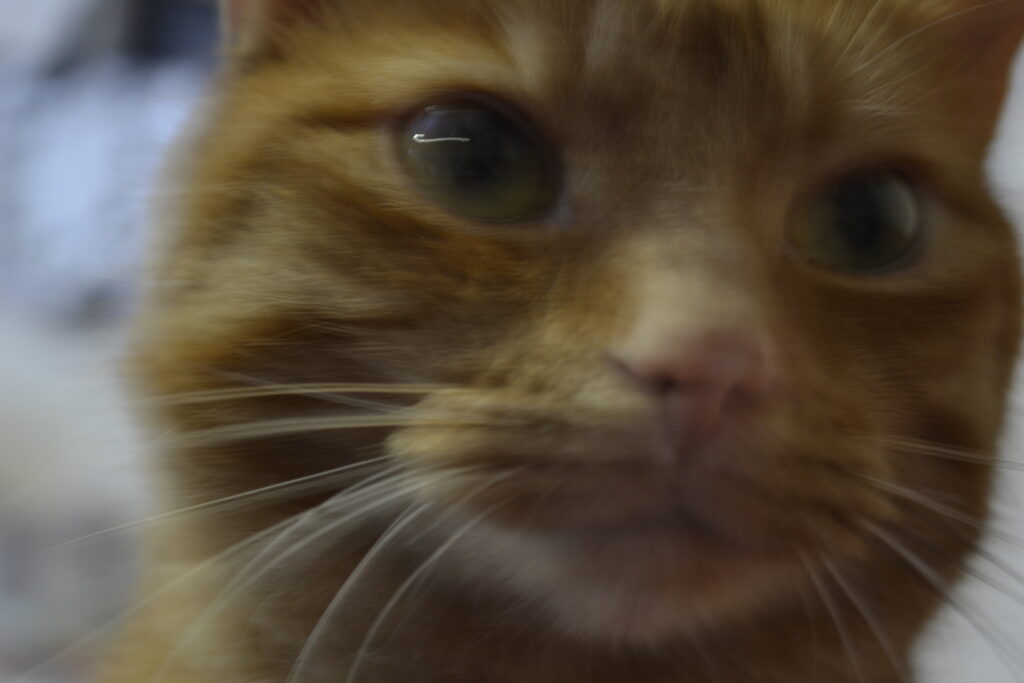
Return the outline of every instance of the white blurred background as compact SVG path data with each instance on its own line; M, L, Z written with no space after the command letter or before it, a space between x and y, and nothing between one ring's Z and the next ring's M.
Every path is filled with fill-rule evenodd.
M32 315L73 323L97 324L102 316L118 316L132 296L150 182L166 142L173 136L198 93L211 60L215 21L212 1L189 0L0 0L0 229L0 300Z
M67 683L86 680L106 631L95 628L110 622L129 605L135 572L132 533L120 532L65 546L66 542L146 515L142 449L126 415L130 406L117 384L117 364L136 291L148 207L163 153L200 95L213 60L216 27L214 2L201 0L0 0L0 683Z
M67 542L145 515L146 495L139 473L145 469L144 450L127 417L131 407L117 384L117 361L136 292L149 205L162 154L199 98L212 65L216 21L210 0L0 0L0 683L69 683L86 680L104 630L95 630L125 610L135 574L131 533L116 533L69 546ZM959 599L970 620L950 609L920 648L923 683L1000 683L1024 679L1009 672L1006 659L1024 673L1024 581L1004 571L1024 573L1024 552L1014 543L993 539L987 548L1004 567L979 560L976 570L998 589L976 579L964 585ZM993 179L1012 214L1024 225L1024 72L1023 68L992 161ZM1024 476L1007 470L996 506L999 530L1024 538ZM1024 392L1020 395L1007 446L1008 457L1024 461ZM978 624L1004 638L1003 652L979 635Z

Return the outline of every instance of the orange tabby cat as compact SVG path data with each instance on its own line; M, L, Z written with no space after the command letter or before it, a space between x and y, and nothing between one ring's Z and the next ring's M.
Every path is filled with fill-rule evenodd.
M1014 235L986 190L983 163L1024 19L1020 0L236 0L226 4L233 53L214 105L184 165L138 346L142 384L163 400L154 425L166 443L165 468L174 506L204 505L169 531L152 534L151 595L125 639L109 680L124 683L383 682L873 682L908 681L908 651L978 539L1020 326L1020 285Z

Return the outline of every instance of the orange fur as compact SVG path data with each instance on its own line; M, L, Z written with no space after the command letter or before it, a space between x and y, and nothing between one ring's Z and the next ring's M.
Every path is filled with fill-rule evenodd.
M301 431L227 441L226 429L270 419L337 416L343 407L303 394L195 403L170 401L153 419L164 434L207 437L166 450L166 479L176 505L210 501L381 455L403 466L420 486L275 565L270 554L260 579L216 603L251 553L214 560L151 603L129 630L112 665L110 683L141 683L160 671L169 683L284 681L296 670L304 681L664 682L895 681L918 632L941 601L927 583L862 525L880 528L928 557L944 580L954 579L978 532L892 494L892 486L927 494L962 515L984 520L992 470L984 462L944 459L893 444L911 438L983 455L994 450L1019 337L1020 287L1014 235L987 192L982 165L1005 84L1011 45L1024 27L1015 3L963 12L968 0L641 0L336 0L269 24L274 13L236 1L235 31L246 37L176 180L180 188L140 328L137 369L146 393L170 397L239 387L239 377L288 386L313 382L438 383L459 388L394 398L426 423L388 428ZM393 126L412 110L452 91L487 92L523 112L558 152L564 168L564 210L557 218L518 225L480 225L453 216L414 188L393 155ZM684 478L656 463L650 400L607 366L606 356L649 320L674 320L688 329L735 328L772 340L785 389L769 407L727 429ZM929 228L923 253L908 267L870 275L837 273L808 264L785 250L786 236L808 197L845 170L875 163L905 167L921 188ZM174 532L153 533L153 586L326 499L324 492L303 492L179 521ZM707 516L712 539L635 523L675 495ZM453 537L456 541L396 608L354 671L351 666L382 608L421 564ZM357 582L297 671L295 660L333 597L355 570ZM883 627L885 642L828 573L835 566ZM380 553L371 548L405 508L422 511ZM803 560L831 586L838 626ZM316 532L303 528L278 551Z

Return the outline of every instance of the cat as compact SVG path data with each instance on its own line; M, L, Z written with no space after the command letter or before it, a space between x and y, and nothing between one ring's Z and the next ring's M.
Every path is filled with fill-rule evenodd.
M1024 4L971 0L235 0L224 3L228 60L215 100L177 165L133 362L137 385L151 400L172 522L150 533L149 586L109 665L110 683L383 682L894 682L912 680L908 654L976 546L984 523L1008 389L1020 337L1021 285L1015 236L987 189L983 165L1024 23Z

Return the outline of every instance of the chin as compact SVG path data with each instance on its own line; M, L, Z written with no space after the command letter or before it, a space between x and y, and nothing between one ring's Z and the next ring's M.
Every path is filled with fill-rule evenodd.
M500 592L553 631L572 639L599 643L655 646L681 638L695 638L732 620L750 616L779 599L798 595L804 570L799 553L745 549L706 535L683 522L658 520L630 523L554 529L517 528L494 522L483 522L467 534L455 559L457 571L471 581Z

